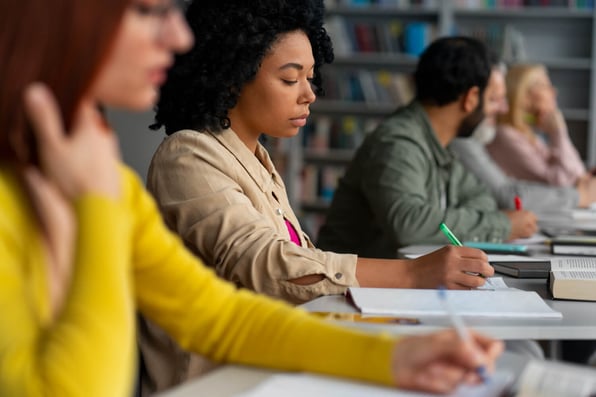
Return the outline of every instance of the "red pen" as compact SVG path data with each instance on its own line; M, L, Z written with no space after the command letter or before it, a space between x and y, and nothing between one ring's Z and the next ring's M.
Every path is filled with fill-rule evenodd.
M522 201L520 197L516 195L514 198L515 209L518 211L523 210Z

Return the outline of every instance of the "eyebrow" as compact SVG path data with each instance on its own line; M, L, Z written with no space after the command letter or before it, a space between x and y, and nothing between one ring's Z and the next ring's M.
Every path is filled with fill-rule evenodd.
M286 64L285 64L280 67L279 70L283 70L291 68L298 70L300 70L300 71L304 69L304 66L300 64L291 62ZM311 68L312 69L314 68L314 64Z

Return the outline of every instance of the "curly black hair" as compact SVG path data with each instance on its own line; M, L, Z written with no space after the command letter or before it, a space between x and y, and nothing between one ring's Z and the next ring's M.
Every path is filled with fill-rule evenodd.
M206 130L214 132L230 127L228 111L235 106L242 87L255 78L263 59L281 34L299 30L307 35L311 44L315 61L313 86L317 95L322 95L320 66L333 61L333 51L331 41L323 26L324 18L323 0L193 0L186 13L186 18L195 36L196 44L190 52L177 57L174 66L170 69L167 81L162 87L156 109L155 123L149 127L156 130L164 126L168 135L182 129Z

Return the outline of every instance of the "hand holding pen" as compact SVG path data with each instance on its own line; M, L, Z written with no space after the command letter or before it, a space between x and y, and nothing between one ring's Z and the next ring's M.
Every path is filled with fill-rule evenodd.
M397 343L394 350L392 371L395 377L395 382L400 388L425 390L437 393L446 393L451 392L462 383L476 384L483 381L478 372L478 368L482 367L485 379L488 374L492 373L497 357L503 352L503 343L477 333L471 330L467 330L467 339L463 340L453 328L431 334L408 336L406 343ZM407 357L407 360L397 360L398 357Z
M491 268L493 267L488 266L488 268L483 271L478 271L477 269L473 269L469 268L462 271L467 275L477 277L484 279L493 275L495 270ZM447 226L444 222L439 225L439 228L441 231L445 235L452 245L461 247L463 245L460 241ZM478 287L484 285L485 281L483 281L478 284L473 287Z

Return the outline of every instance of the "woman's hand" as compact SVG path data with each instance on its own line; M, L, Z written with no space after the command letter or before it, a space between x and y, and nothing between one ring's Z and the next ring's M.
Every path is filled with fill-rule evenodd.
M551 136L555 136L559 134L564 131L567 131L567 129L565 121L561 111L557 108L550 112L539 113L537 117L537 127L542 131Z
M45 253L48 265L48 280L49 302L53 318L59 313L67 293L72 273L74 258L77 227L76 218L71 204L58 189L55 185L51 184L35 167L29 167L23 171L23 177L33 206L42 228Z
M41 84L34 84L26 89L24 100L27 113L37 139L40 169L30 166L23 171L23 178L42 230L48 266L49 300L53 316L59 314L71 278L77 230L76 218L72 206L72 201L84 194L91 192L117 198L120 193L120 177L118 171L118 158L117 143L113 133L109 131L93 103L85 100L80 106L69 135L64 131L58 106L54 98L47 88Z
M53 96L45 85L35 82L25 90L25 107L37 139L41 173L71 201L87 193L94 193L116 198L120 196L120 178L118 170L119 156L116 137L105 123L94 102L85 98L79 106L71 129L68 133L64 130L58 106Z
M470 339L466 341L462 340L454 330L446 330L437 333L406 337L400 340L394 349L392 367L397 386L406 389L421 390L436 393L449 393L462 383L479 383L481 380L477 372L478 367L483 367L490 374L494 369L495 361L503 350L503 343L478 334L469 329Z
M419 257L409 262L409 267L411 278L414 281L410 288L436 288L443 286L449 289L470 289L482 286L486 281L484 277L491 277L494 273L494 269L488 264L488 258L484 252L475 248L448 245L437 250L425 255Z

